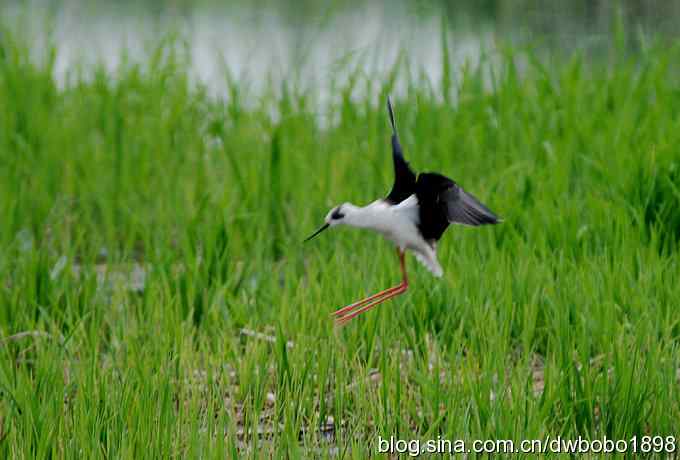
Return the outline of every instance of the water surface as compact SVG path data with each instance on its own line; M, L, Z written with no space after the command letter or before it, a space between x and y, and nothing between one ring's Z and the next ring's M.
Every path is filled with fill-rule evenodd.
M321 88L356 73L375 76L386 75L400 55L416 74L427 78L435 87L442 77L442 36L447 42L453 75L466 63L475 65L482 55L492 54L501 43L533 48L544 54L582 52L596 56L605 54L611 49L617 30L627 46L634 51L649 36L671 37L675 35L680 18L680 2L646 1L574 1L570 2L496 1L425 2L400 0L323 2L301 1L218 2L208 1L123 1L115 2L76 0L34 0L27 2L10 0L0 8L4 22L21 26L38 43L48 36L57 46L55 77L63 86L78 69L85 69L98 62L110 70L120 65L122 59L143 60L162 38L174 33L185 45L191 60L191 76L219 95L226 91L225 76L228 72L257 91L270 82L285 80Z

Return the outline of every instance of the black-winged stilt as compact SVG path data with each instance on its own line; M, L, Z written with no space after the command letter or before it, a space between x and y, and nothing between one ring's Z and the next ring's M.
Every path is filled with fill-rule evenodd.
M392 151L395 174L394 185L388 196L362 207L347 203L336 206L326 216L324 225L304 241L309 241L327 228L342 224L377 231L396 245L403 279L401 283L337 310L333 314L340 325L383 302L405 292L408 288L408 279L405 264L405 250L411 250L417 259L436 277L441 277L443 272L436 256L436 244L450 223L474 226L500 223L499 218L476 198L464 190L452 180L438 173L421 173L417 177L404 158L398 136L391 103L388 97L387 105L392 131Z

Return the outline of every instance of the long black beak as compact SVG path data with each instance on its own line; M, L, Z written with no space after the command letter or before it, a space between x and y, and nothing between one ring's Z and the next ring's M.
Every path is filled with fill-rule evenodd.
M312 239L322 232L327 229L330 225L329 223L326 223L323 225L315 232L310 236L303 241L306 242Z

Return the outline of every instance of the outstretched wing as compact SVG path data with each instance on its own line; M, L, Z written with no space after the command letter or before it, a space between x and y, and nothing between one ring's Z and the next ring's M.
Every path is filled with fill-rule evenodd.
M453 223L474 226L500 223L499 218L475 197L464 190L452 180L442 175L435 173L423 173L418 176L416 187L416 194L419 202L420 224L420 230L426 240L438 240L449 224Z
M399 203L415 193L416 185L416 175L410 167L408 162L404 158L398 136L391 103L388 97L387 104L390 121L392 128L392 134L391 138L393 159L395 175L395 179L393 187L386 199L389 203L394 204Z

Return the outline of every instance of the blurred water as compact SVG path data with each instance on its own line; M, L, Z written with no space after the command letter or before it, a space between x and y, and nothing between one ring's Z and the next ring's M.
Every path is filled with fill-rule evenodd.
M321 2L304 1L256 2L169 1L159 0L140 1L34 0L29 1L7 0L0 7L3 23L18 24L33 38L51 37L58 46L54 75L64 85L76 69L87 69L91 63L100 63L108 69L116 68L125 54L132 60L140 60L168 33L174 32L185 41L190 52L192 76L218 95L225 92L225 68L256 91L269 81L290 80L323 88L356 72L374 75L386 74L401 52L408 65L424 75L436 86L442 77L442 29L445 28L453 75L466 63L475 64L483 52L494 50L498 43L511 43L535 48L542 52L568 52L579 49L594 54L608 52L617 23L623 24L628 46L635 48L648 35L670 36L675 34L680 16L680 3L656 0L620 1L582 1L562 2L471 0L455 2L429 2L400 0Z

